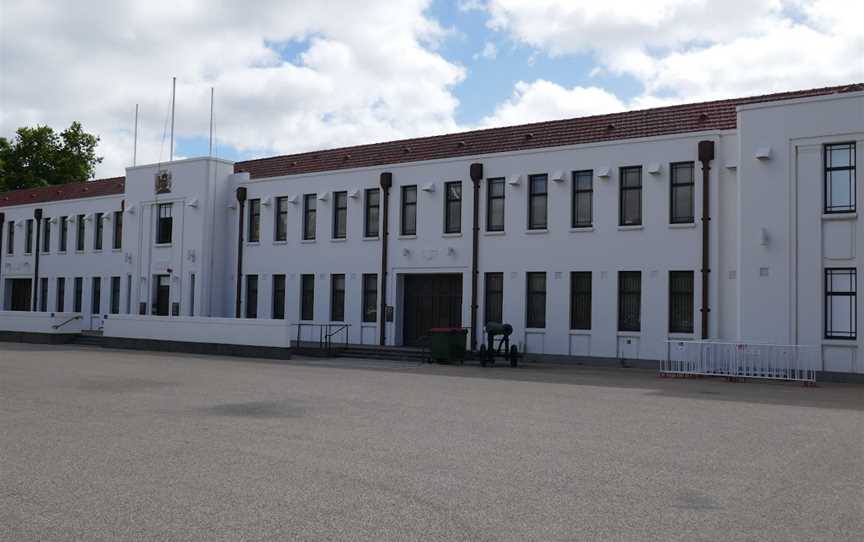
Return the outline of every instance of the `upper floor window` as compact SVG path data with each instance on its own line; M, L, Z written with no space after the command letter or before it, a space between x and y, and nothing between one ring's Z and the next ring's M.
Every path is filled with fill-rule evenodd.
M635 166L633 167L624 167L620 168L620 197L619 222L620 226L638 225L642 224L642 166Z
M157 244L170 244L172 241L173 219L173 203L163 203L158 205L157 210L157 225L156 240Z
M43 218L42 237L42 252L49 252L51 245L51 225L50 218Z
M824 145L824 154L825 213L851 213L856 211L856 146L854 142Z
M572 172L572 192L571 227L575 228L588 227L592 226L593 222L593 170L585 170Z
M8 226L7 231L7 254L12 255L14 252L14 240L15 242L14 233L14 225L15 225L14 221L9 221L7 225Z
M403 186L401 189L401 235L416 235L417 231L417 188L415 184L410 186Z
M115 211L113 214L113 241L112 248L115 250L120 250L122 246L123 218L123 211Z
M248 202L249 213L248 222L248 242L260 242L260 199L250 199Z
M85 215L79 214L76 218L76 251L83 251L85 246Z
M275 241L287 241L287 233L288 197L277 197L274 211L275 215L275 228L274 237Z
M316 237L316 227L317 207L316 194L307 194L303 196L303 240L314 240Z
M505 223L505 181L503 178L487 179L487 205L486 230L491 232L498 231L504 231Z
M445 222L444 233L452 234L461 232L462 196L462 185L461 181L445 182Z
M34 222L33 219L27 219L25 225L25 253L27 254L32 253L33 249Z
M533 230L548 228L547 211L548 196L547 189L548 177L544 174L540 175L530 175L529 180L528 224L528 229Z
M104 229L103 218L104 214L100 212L95 214L94 223L94 250L102 250L103 242L103 235Z
M825 339L857 339L857 272L855 268L827 268L825 272Z
M364 237L379 237L380 192L378 188L365 189L364 231Z
M58 250L61 252L66 252L68 243L68 216L61 216L58 223L59 227L59 245Z
M347 219L348 207L347 198L348 200L347 192L343 191L339 191L333 193L333 239L345 239L347 236Z
M670 165L670 223L675 224L690 223L694 223L694 162L685 162L683 163L674 163Z

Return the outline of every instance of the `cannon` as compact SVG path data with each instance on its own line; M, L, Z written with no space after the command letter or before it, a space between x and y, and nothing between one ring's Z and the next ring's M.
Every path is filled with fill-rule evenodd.
M513 332L513 327L509 324L491 322L486 324L485 329L487 340L487 344L481 345L479 353L480 360L483 367L487 366L487 364L494 365L496 356L500 356L510 363L510 367L516 367L518 362L519 354L518 349L516 345L510 345L510 337Z

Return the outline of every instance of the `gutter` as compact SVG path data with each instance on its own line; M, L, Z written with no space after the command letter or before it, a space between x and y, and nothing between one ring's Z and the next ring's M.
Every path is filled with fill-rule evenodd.
M710 311L709 298L710 252L710 163L715 157L715 145L713 141L703 140L698 143L698 158L702 166L703 181L702 186L702 255L701 274L702 278L701 299L701 339L706 340L709 335L709 315Z
M475 352L477 345L477 332L478 294L477 290L478 284L479 266L478 262L479 256L479 209L480 183L483 177L483 163L472 163L469 170L471 179L473 184L473 215L472 248L471 289L470 336L470 350Z
M379 319L379 345L383 347L386 343L386 309L387 305L386 300L388 272L388 248L389 226L389 196L392 185L393 174L390 172L382 172L380 175L381 199L383 202L383 214L381 236L382 245L381 250L381 285Z

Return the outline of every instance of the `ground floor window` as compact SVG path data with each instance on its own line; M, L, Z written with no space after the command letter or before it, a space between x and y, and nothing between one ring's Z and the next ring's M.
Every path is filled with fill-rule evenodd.
M618 330L626 332L637 332L641 331L641 272L637 271L621 271L618 277Z
M111 277L110 304L110 314L119 314L120 310L120 297L121 279L119 276Z
M273 277L273 294L272 319L285 319L285 298L286 276L283 274L275 274Z
M56 312L65 312L65 277L60 277L56 279Z
M99 314L101 311L101 277L92 277L92 287L91 310L91 314Z
M40 280L39 304L41 312L47 312L48 300L48 278L43 276Z
M693 309L694 299L694 271L669 271L669 333L693 333L694 325L694 313Z
M571 283L570 312L571 320L570 325L570 329L575 330L591 330L592 283L592 277L591 272L571 272Z
M246 318L253 319L258 317L258 275L247 275L246 280Z
M330 320L338 322L344 321L345 291L345 274L331 274L331 309Z
M499 272L491 272L485 274L484 315L484 323L503 323L503 273Z
M857 274L855 268L827 268L825 272L825 338L834 339L847 339L854 340L857 336Z
M526 315L526 327L531 328L545 328L546 320L546 272L529 272L527 276Z
M363 306L362 321L366 323L373 323L377 321L377 306L378 284L378 279L376 274L363 274L362 308Z
M83 288L83 277L76 277L74 280L74 288L73 307L73 311L77 313L82 312Z
M303 274L301 277L301 292L300 315L300 319L306 321L310 321L314 319L314 274Z

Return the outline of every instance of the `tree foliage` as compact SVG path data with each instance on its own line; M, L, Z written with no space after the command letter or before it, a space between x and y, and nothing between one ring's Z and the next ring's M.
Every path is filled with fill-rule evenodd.
M96 156L96 148L100 138L84 131L77 121L58 134L49 126L20 127L12 139L0 137L0 191L11 190L84 181L94 176L96 166L104 158Z

